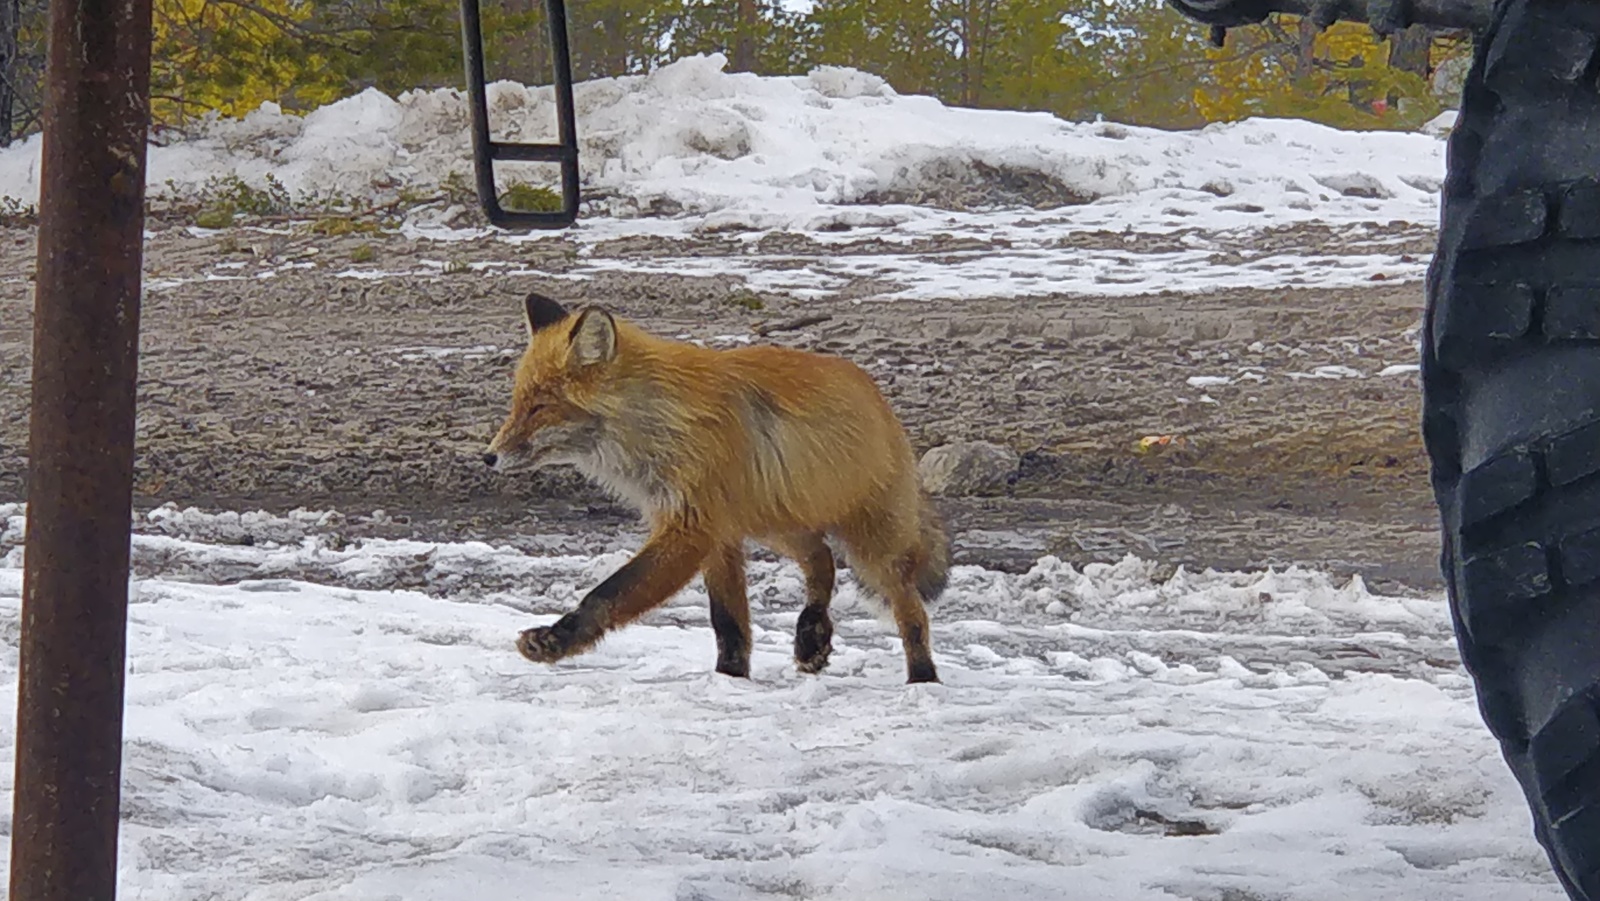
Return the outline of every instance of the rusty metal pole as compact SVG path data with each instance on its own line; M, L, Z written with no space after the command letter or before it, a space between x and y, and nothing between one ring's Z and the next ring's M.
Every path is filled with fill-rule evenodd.
M23 594L10 901L112 901L116 889L125 649L151 35L151 0L52 0L43 135L34 328L30 460Z

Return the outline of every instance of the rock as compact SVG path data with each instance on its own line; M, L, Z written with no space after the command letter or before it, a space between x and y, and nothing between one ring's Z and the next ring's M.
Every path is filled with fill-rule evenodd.
M1318 183L1345 196L1375 199L1385 199L1393 197L1393 193L1386 188L1375 176L1361 172L1348 172L1314 177Z
M939 446L928 451L920 461L919 469L924 485L933 494L950 496L995 494L1002 493L1018 470L1020 459L1014 451L1002 445L981 441L962 441Z

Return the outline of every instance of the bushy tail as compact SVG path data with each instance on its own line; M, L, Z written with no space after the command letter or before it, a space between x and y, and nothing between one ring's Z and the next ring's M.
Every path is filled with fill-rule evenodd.
M921 564L915 572L916 587L925 604L934 602L947 587L950 560L950 540L945 530L942 519L929 493L924 488L920 492L920 552Z

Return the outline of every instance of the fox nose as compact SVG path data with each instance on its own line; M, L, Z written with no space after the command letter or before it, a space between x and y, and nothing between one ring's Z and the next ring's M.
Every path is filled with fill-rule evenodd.
M495 453L485 453L482 459L487 466L492 468L496 466L498 459L498 455Z

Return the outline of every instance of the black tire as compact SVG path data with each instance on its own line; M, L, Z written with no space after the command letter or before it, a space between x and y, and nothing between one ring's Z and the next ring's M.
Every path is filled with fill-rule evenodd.
M1527 796L1537 836L1571 898L1600 901L1600 52L1600 3L1584 0L1499 0L1492 24L1478 42L1449 149L1439 248L1428 277L1428 309L1423 341L1423 430L1444 532L1443 566L1463 662L1475 680L1481 712Z

